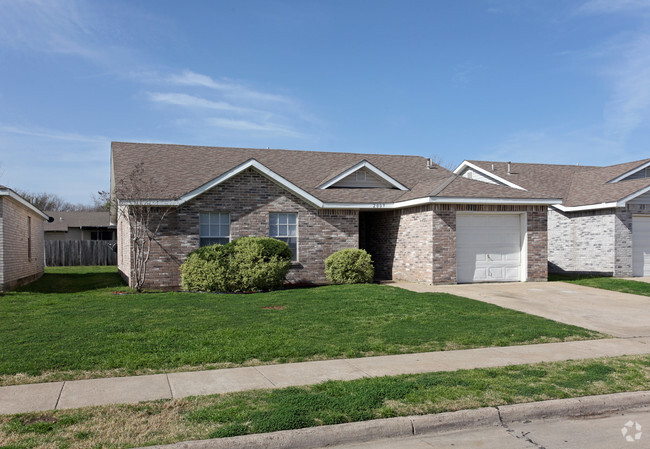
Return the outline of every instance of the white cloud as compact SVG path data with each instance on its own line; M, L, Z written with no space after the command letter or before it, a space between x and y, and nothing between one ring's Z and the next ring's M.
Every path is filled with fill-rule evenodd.
M90 44L99 30L95 26L99 23L91 20L91 14L83 9L86 6L74 0L5 0L2 4L3 14L0 14L0 45L20 50L26 49L31 51L46 52L74 55L87 59L96 60L101 59L101 53Z
M650 10L650 3L646 0L590 0L581 5L578 9L579 13L597 14L608 13L632 13L646 10Z
M51 139L61 141L65 141L87 143L104 143L108 141L108 138L101 136L89 136L75 133L71 133L34 128L6 125L0 125L0 133L14 134L28 136Z
M618 141L601 137L598 127L575 130L560 130L556 129L542 130L527 130L514 133L496 145L481 152L476 156L482 159L490 160L513 161L537 163L595 165L604 164L610 164L630 160L630 155L625 153Z
M261 92L249 88L241 84L224 81L217 81L206 75L200 74L187 70L179 74L173 74L166 79L171 83L183 85L204 87L221 91L225 96L246 99L285 103L290 103L294 102L290 98L280 95Z
M87 135L37 127L19 126L0 124L0 163L3 169L2 184L12 187L37 192L50 192L61 196L68 201L75 203L81 202L88 203L92 193L109 188L110 139L101 136Z
M252 132L262 132L274 134L278 134L291 137L301 137L302 135L298 132L288 127L273 123L256 123L251 121L225 118L210 118L205 120L209 125L221 128L232 130Z
M607 131L612 134L624 139L638 127L650 125L650 34L636 36L629 42L619 47L612 49L615 61L606 72L613 83L611 96L604 113Z
M149 92L148 94L150 101L191 108L198 108L211 109L235 112L245 112L250 111L248 109L234 106L229 103L222 101L213 101L191 95L180 93L171 93Z

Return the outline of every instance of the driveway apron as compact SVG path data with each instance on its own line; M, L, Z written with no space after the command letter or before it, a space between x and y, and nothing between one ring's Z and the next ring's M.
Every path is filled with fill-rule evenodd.
M475 284L451 285L426 285L398 281L388 284L417 292L443 292L465 297L561 322L586 328L614 336L624 338L650 336L650 297L616 292L561 282Z

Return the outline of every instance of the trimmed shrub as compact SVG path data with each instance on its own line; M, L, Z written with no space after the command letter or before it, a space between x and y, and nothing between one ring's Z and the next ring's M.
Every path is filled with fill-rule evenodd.
M374 269L371 257L364 249L344 249L331 254L325 261L325 270L327 278L330 282L337 284L369 283L373 281L374 275Z
M262 237L243 237L223 245L217 244L200 248L189 254L185 262L181 265L182 285L183 289L193 291L234 292L270 290L280 288L291 265L291 251L286 243L275 239Z

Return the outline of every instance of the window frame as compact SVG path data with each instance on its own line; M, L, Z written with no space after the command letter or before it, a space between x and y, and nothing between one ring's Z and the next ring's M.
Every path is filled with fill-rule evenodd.
M231 214L228 212L219 212L212 211L208 212L199 212L199 247L208 246L216 243L223 244L227 243L231 241ZM222 216L227 216L228 235L226 236L222 234L212 235L212 227L216 225L220 233L224 225L221 221ZM207 224L202 222L202 217L207 217L208 220L207 225L208 235L202 235L202 227ZM218 216L216 223L212 223L213 216ZM211 243L201 243L205 240L211 240ZM213 241L219 239L223 241Z
M31 262L32 256L32 221L31 216L28 216L27 219L27 260Z
M274 238L278 240L283 241L289 245L292 252L292 258L291 262L295 264L299 262L299 243L300 239L299 232L299 214L296 212L270 212L268 218L268 227L269 237ZM287 226L287 231L289 230L289 226L295 226L295 235L290 235L290 231L285 235L279 235L279 226ZM287 221L286 225L279 222L273 223L272 217L286 215L287 217ZM283 239L295 239L295 252L291 247L288 241ZM278 229L278 235L273 235L271 227L275 225ZM289 224L289 216L295 216L295 224Z

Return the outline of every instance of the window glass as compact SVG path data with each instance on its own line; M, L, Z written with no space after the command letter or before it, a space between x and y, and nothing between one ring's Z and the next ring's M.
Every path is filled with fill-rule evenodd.
M271 213L269 216L269 236L285 242L287 243L292 252L292 261L298 261L298 252L297 213Z
M200 246L205 246L215 244L224 244L230 242L230 215L227 213L203 213L199 214L199 226Z

